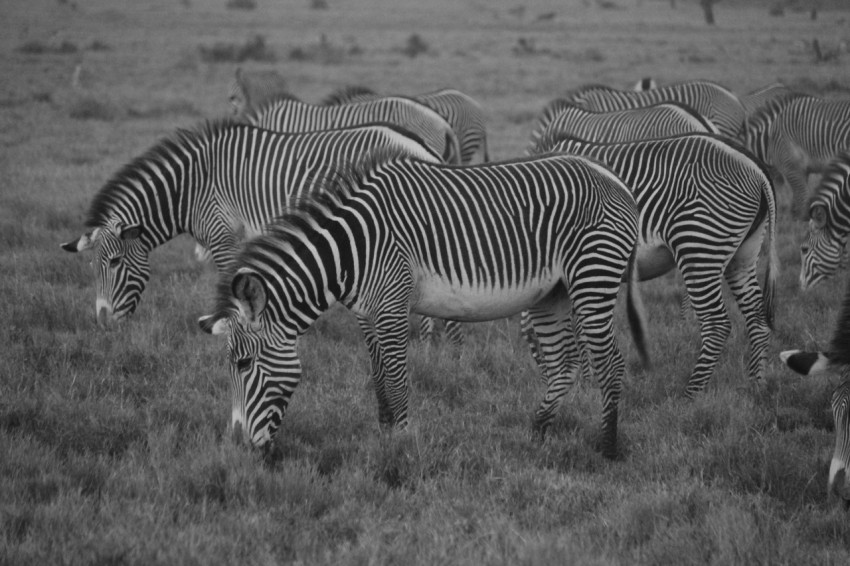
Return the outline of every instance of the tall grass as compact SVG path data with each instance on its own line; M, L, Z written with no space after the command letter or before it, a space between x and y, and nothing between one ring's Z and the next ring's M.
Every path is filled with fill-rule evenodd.
M381 434L365 348L353 316L340 306L325 315L298 343L304 374L269 458L232 444L227 433L230 393L222 341L200 333L194 320L208 309L216 274L191 258L192 242L182 237L154 252L152 279L136 315L124 324L101 331L94 321L94 278L86 256L64 253L57 245L80 235L89 198L117 169L177 127L227 112L228 65L176 65L176 60L218 40L212 28L295 46L316 43L312 25L327 26L328 37L347 38L353 28L368 50L331 67L321 59L288 60L282 71L298 93L316 99L342 84L377 84L383 91L422 92L449 85L471 93L489 110L491 151L501 159L521 154L536 111L565 88L585 82L631 83L662 67L668 80L694 78L681 53L711 53L715 61L700 61L700 75L721 80L742 93L778 78L837 92L833 76L796 59L791 46L774 39L798 33L806 39L820 23L772 18L782 29L761 31L749 18L766 11L740 11L740 28L703 31L698 12L661 2L601 11L596 3L570 3L576 21L518 29L515 21L445 0L433 14L411 2L406 11L333 3L330 11L262 4L262 20L236 24L222 1L167 12L175 27L133 4L91 12L69 23L74 38L100 37L111 49L87 54L87 66L114 101L141 101L107 116L95 108L87 120L33 93L56 93L72 76L68 58L11 51L0 63L5 76L21 76L0 95L16 102L0 115L0 294L0 564L554 564L846 564L850 558L850 518L827 498L825 484L834 431L827 401L837 378L799 379L779 365L774 353L792 346L827 343L846 273L803 296L797 289L799 227L790 222L787 193L779 189L781 275L777 321L765 383L756 387L745 376L748 349L742 319L732 306L733 332L707 391L692 402L682 394L699 346L696 321L679 311L681 283L674 275L643 284L654 368L640 369L620 310L616 329L628 367L620 413L620 458L609 462L598 451L601 400L592 375L577 380L544 442L533 440L530 419L545 390L514 319L467 326L467 343L460 348L443 343L411 345L413 427L403 433ZM399 60L397 49L415 29L427 29L429 56ZM520 36L577 57L510 57ZM9 22L32 25L38 16L9 8ZM516 6L501 0L496 15Z

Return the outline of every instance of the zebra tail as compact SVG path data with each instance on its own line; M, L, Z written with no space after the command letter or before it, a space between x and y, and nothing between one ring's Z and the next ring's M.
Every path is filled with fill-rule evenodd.
M774 187L772 181L768 180L768 190L765 191L768 208L768 229L767 240L768 252L766 276L764 287L764 303L766 322L769 329L775 330L774 326L775 320L775 293L779 272L780 264L776 246L776 207Z
M627 313L630 329L642 363L643 367L647 369L651 368L651 360L648 351L646 340L647 333L646 320L646 313L639 287L637 259L637 246L634 247L627 268L629 272L627 284Z

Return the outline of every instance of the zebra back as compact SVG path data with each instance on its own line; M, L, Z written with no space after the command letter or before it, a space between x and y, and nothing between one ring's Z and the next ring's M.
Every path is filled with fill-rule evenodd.
M276 99L248 114L247 121L253 125L283 132L300 132L332 129L375 122L387 122L396 124L418 135L448 163L458 163L460 159L460 149L457 137L448 122L436 112L423 104L407 98L394 96L376 98L353 103L327 106L310 104L293 99Z
M672 84L645 91L618 90L604 85L589 85L569 92L567 98L576 104L597 111L609 111L646 106L663 102L679 102L691 107L716 125L721 133L728 136L734 136L738 134L745 117L744 109L737 97L731 90L710 81L699 80Z
M665 137L687 133L718 133L716 127L709 121L691 108L678 103L662 103L644 107L607 112L596 112L575 105L562 98L548 105L532 134L532 147L536 145L541 138L553 132L560 132L595 142L606 143Z

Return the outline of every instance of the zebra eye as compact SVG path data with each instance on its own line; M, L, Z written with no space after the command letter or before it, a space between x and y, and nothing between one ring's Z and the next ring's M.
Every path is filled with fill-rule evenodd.
M250 366L252 362L252 358L241 358L234 363L238 371L243 372L247 370Z
M109 260L109 267L114 269L115 268L119 267L122 261L122 257L121 256L117 256L112 258Z

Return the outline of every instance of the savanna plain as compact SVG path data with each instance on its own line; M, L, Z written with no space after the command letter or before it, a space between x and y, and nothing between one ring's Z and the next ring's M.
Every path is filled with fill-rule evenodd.
M81 235L89 200L115 171L174 130L228 114L227 94L236 67L277 71L297 96L315 102L341 86L358 83L386 93L419 93L451 86L475 97L488 112L491 158L502 159L523 155L535 116L550 99L587 82L628 88L643 75L662 81L711 78L741 94L773 81L826 96L848 96L850 12L844 2L822 2L814 20L806 3L724 1L715 5L716 25L706 25L698 0L428 1L354 0L233 1L3 0L0 4L0 548L1 564L850 564L850 518L825 492L834 432L828 398L839 376L801 379L779 364L776 353L792 347L827 345L847 272L803 295L798 289L799 245L805 226L790 219L786 189L778 186L781 275L767 377L758 387L746 378L748 347L742 318L732 305L733 332L708 389L694 401L684 398L684 387L697 353L698 333L694 315L680 312L681 283L675 274L642 284L653 367L641 368L620 307L616 331L628 368L620 410L619 458L606 461L597 450L601 397L593 376L585 376L572 388L545 442L537 443L530 433L531 416L545 389L514 319L466 326L466 344L412 342L412 428L390 436L379 430L366 350L352 314L333 308L298 343L305 372L268 459L232 442L227 432L230 410L229 377L222 340L200 333L195 320L211 308L216 273L192 257L193 241L182 237L153 252L151 280L136 315L124 323L100 330L94 315L94 279L88 256L63 252L58 245Z

